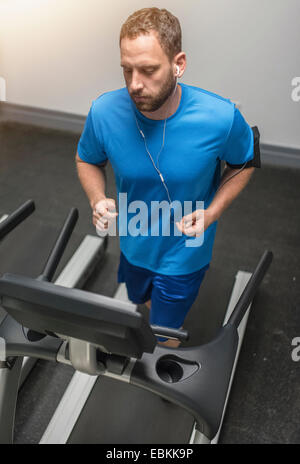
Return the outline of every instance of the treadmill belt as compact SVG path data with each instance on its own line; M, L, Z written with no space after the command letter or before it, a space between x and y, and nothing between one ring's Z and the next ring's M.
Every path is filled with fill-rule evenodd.
M188 412L177 406L164 400L150 392L108 377L99 377L81 415L70 436L68 443L73 444L164 444L188 443L194 424L193 418Z

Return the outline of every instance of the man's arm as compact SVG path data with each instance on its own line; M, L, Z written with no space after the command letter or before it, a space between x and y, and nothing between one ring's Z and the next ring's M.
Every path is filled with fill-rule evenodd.
M92 216L93 224L95 225L98 235L105 236L110 226L114 222L117 215L115 200L110 198L107 198L105 194L106 178L104 166L90 164L82 161L77 152L76 157L76 162L78 174L81 184L88 198L93 211Z
M194 236L199 236L214 222L219 219L222 214L225 210L246 186L250 179L255 168L254 167L250 167L243 170L229 180L228 179L241 169L233 169L227 166L223 173L219 189L209 207L205 210L197 210L190 214L183 217L180 221L176 223L178 229L187 235Z
M92 209L94 209L95 205L101 200L106 198L105 192L106 182L106 178L104 168L102 167L87 163L81 160L77 152L76 155L76 163L78 175L79 179L84 190L89 200Z
M245 187L249 181L252 175L255 168L253 167L245 168L231 179L227 181L227 179L234 175L240 169L233 169L227 166L224 171L221 180L220 186L213 200L207 210L209 213L211 223L219 219L222 214L228 207L232 202L241 192Z

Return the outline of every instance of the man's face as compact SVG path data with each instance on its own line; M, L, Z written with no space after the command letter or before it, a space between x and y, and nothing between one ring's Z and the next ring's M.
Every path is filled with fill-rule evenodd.
M124 38L121 42L121 65L123 69L124 76L129 94L136 106L140 111L149 112L155 111L159 109L172 93L175 87L176 80L174 76L174 72L173 67L158 40L155 32L152 32L148 35L143 35L139 36L135 39Z

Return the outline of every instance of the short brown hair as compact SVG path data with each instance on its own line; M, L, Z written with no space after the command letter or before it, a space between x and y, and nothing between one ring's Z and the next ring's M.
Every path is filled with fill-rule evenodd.
M134 39L140 35L147 34L152 30L157 32L160 45L168 57L170 61L182 50L182 40L181 27L178 19L167 10L152 7L154 8L146 8L138 10L128 17L121 29L119 42L121 46L121 40L126 37Z

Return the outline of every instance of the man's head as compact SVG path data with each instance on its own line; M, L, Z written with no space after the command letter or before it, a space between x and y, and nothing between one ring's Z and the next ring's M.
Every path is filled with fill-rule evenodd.
M152 112L160 108L170 96L175 88L176 78L183 74L185 67L185 55L181 50L181 29L178 19L165 9L151 8L145 8L134 13L126 20L121 29L120 38L121 64L129 94L140 111Z

